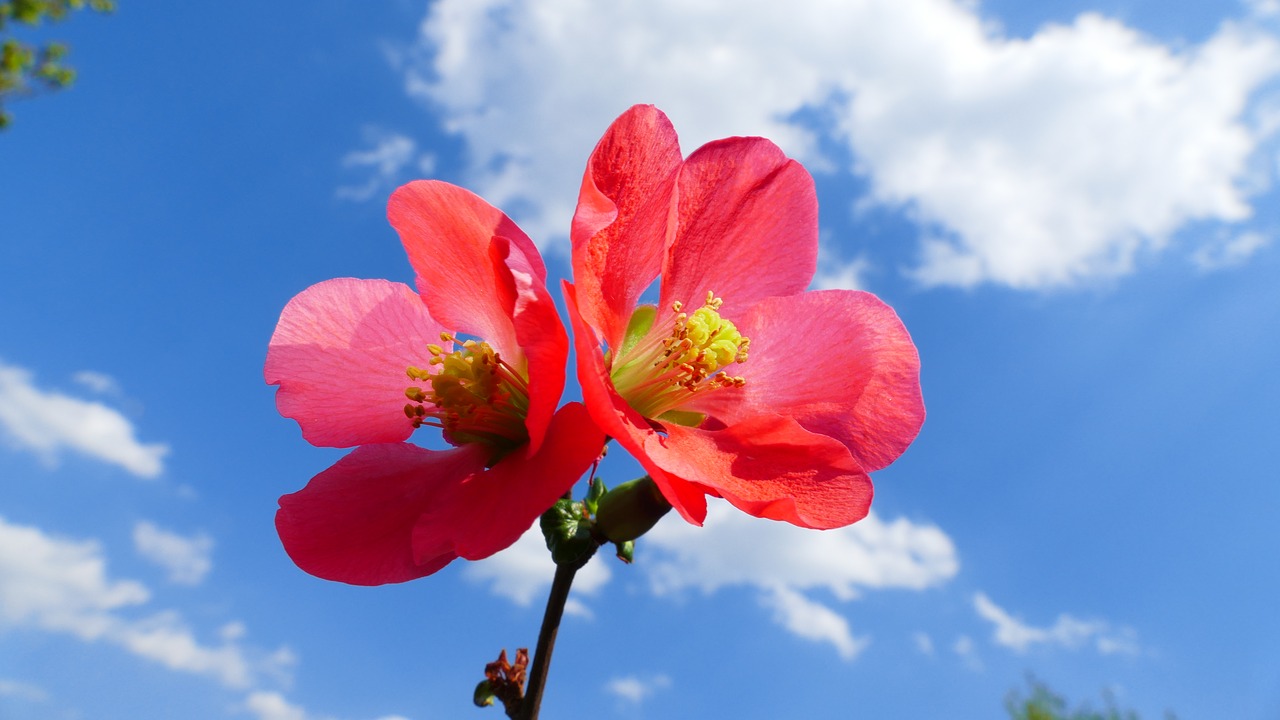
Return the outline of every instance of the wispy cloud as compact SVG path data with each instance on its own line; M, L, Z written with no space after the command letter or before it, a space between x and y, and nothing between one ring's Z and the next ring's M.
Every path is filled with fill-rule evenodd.
M671 679L665 675L660 674L644 678L634 675L615 677L609 680L604 687L607 692L630 704L639 704L657 692L671 687Z
M1204 271L1211 271L1241 265L1256 253L1271 244L1272 237L1259 232L1245 232L1235 235L1223 233L1216 239L1196 249L1192 256L1192 260L1198 268Z
M231 688L249 688L261 677L278 677L287 673L295 660L287 647L268 653L242 645L243 627L236 623L226 625L217 644L202 643L176 611L160 611L136 620L124 610L145 606L151 598L148 589L137 581L109 579L102 550L98 542L69 540L48 535L37 528L9 523L0 517L0 623L70 635L84 641L105 641L176 671L207 677Z
M417 143L409 136L375 127L366 127L363 132L366 149L350 152L341 159L343 166L366 177L362 183L339 187L336 192L337 197L355 201L363 201L388 192L404 180L407 170L412 170L424 177L434 171L434 156L428 153L419 154Z
M100 394L117 394L120 390L118 382L112 376L96 371L84 370L74 374L72 379L93 392Z
M870 643L870 637L855 637L847 620L831 608L811 600L795 590L779 585L762 595L762 603L775 611L774 620L792 633L807 640L827 643L833 646L843 660L854 660Z
M711 138L740 134L764 134L815 168L834 164L818 152L817 134L840 145L852 171L868 178L870 202L904 210L920 228L918 260L909 272L924 285L1002 284L1023 289L1059 286L1131 272L1140 253L1165 249L1172 235L1192 221L1210 221L1237 228L1248 220L1258 184L1249 182L1277 129L1254 121L1249 111L1280 72L1280 41L1249 19L1225 22L1201 44L1165 44L1117 20L1086 12L1069 25L1048 24L1026 39L1004 34L965 0L826 0L797 7L716 0L608 3L443 0L430 6L413 61L401 62L408 94L429 101L447 129L467 141L472 185L500 207L527 209L518 219L538 238L558 238L562 250L584 160L606 123L633 102L654 102L671 115L688 151ZM829 125L819 128L793 121L801 110L820 108ZM1270 13L1274 2L1254 0L1255 15Z
M162 444L138 442L133 424L120 412L102 403L36 387L31 373L25 369L0 362L0 427L13 445L36 453L49 462L54 462L60 452L70 450L100 461L116 465L139 477L154 478L161 474L168 447Z
M212 568L211 556L214 544L212 537L202 533L188 537L164 530L147 521L139 521L134 528L133 537L135 548L139 554L166 570L171 581L178 584L199 585Z
M301 706L290 702L283 694L273 691L255 691L248 695L243 704L243 709L258 720L322 720L319 716L311 715ZM409 720L401 715L381 716L378 720ZM323 720L334 720L327 717Z
M1136 654L1140 651L1134 631L1128 628L1114 629L1106 622L1099 620L1082 620L1065 613L1058 616L1054 624L1046 627L1035 627L1025 623L994 603L983 593L976 593L973 600L975 609L979 615L994 625L993 639L998 644L1021 653L1036 645L1044 645L1075 648L1091 643L1100 654Z
M48 693L42 688L34 684L10 679L0 678L0 697L14 698L30 702L42 702L48 699Z

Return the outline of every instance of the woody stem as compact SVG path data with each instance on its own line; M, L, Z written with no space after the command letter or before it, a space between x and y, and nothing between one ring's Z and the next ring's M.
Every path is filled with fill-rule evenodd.
M556 638L573 579L577 569L571 565L557 565L534 654L525 694L518 720L537 720L544 689L549 672L550 661Z

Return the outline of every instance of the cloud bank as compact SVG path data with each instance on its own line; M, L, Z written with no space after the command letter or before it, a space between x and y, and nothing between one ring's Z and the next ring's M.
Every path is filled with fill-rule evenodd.
M1087 12L1068 25L1046 25L1028 38L1013 37L979 14L976 4L955 0L824 0L788 5L710 0L553 0L532 4L503 0L443 0L431 6L414 49L398 55L408 93L438 113L445 128L463 138L468 150L467 182L493 203L513 213L543 246L562 251L585 158L607 124L631 103L652 102L669 112L687 151L716 136L764 134L812 168L852 170L870 181L865 203L902 209L918 227L915 265L905 270L923 285L974 286L985 282L1026 289L1063 286L1130 273L1143 255L1165 250L1179 230L1204 220L1239 229L1251 217L1253 196L1271 179L1265 150L1278 128L1261 113L1266 88L1280 75L1280 42L1249 19L1225 22L1201 44L1165 44L1113 19Z

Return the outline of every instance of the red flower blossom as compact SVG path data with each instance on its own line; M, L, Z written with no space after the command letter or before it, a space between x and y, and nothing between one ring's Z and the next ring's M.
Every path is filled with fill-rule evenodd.
M435 572L457 557L480 560L512 544L599 456L604 439L580 403L555 410L563 388L568 339L545 284L545 268L533 243L510 219L474 194L446 183L419 180L395 191L387 209L417 276L418 292L403 284L380 280L336 279L314 285L293 298L285 308L268 347L265 381L278 385L277 406L282 415L297 420L307 441L320 446L359 447L310 481L303 490L281 497L275 524L288 554L303 570L323 578L364 585L406 581ZM453 449L438 452L404 442L421 425L440 427ZM458 331L477 339L459 341Z
M805 292L817 267L817 200L810 174L762 138L731 138L710 142L683 160L675 132L665 115L651 106L636 106L614 121L589 159L571 232L575 285L564 283L585 403L596 422L641 462L668 500L689 521L700 525L706 514L706 495L721 496L750 514L813 528L843 527L867 515L873 493L869 473L893 462L917 436L924 417L917 350L895 312L870 293L840 290ZM641 305L641 294L661 275L658 305Z

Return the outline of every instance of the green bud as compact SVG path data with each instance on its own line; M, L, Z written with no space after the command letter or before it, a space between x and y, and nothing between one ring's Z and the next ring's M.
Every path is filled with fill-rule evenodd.
M473 703L478 707L487 707L493 705L495 700L495 696L490 681L487 679L479 682L473 694Z
M629 540L625 542L615 543L615 549L617 558L627 564L631 564L634 559L634 542Z
M598 504L600 499L605 493L607 489L603 480L599 478L595 478L591 483L587 494L583 501L588 515L595 515L598 511Z
M648 475L622 484L605 494L599 501L596 522L596 530L611 542L622 543L636 539L652 528L671 508L652 479Z
M540 526L554 562L558 565L565 565L580 568L587 562L594 553L599 544L592 536L592 524L590 519L584 515L582 504L568 499L561 499L540 517Z

